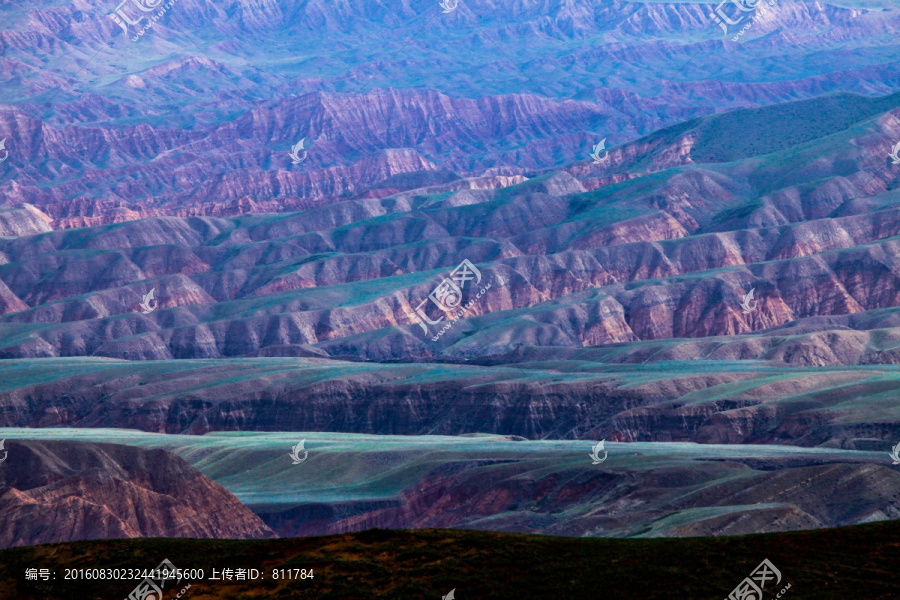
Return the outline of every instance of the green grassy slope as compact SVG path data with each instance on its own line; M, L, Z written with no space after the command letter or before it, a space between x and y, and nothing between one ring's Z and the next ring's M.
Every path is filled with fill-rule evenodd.
M225 432L194 436L157 434L118 429L0 428L0 440L62 440L115 443L174 452L230 491L283 537L361 530L368 527L421 528L446 527L573 536L634 537L685 537L832 527L895 518L898 513L890 490L900 487L900 473L890 466L888 450L875 452L768 445L727 445L654 442L619 443L607 440L608 459L598 466L589 459L592 440L515 441L501 436L385 436L316 432ZM288 452L302 438L309 455L301 468L291 463ZM318 515L333 509L331 529L325 529ZM18 460L15 446L10 447L10 462Z

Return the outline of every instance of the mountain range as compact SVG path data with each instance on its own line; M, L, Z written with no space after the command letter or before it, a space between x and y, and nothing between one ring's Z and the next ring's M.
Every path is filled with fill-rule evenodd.
M400 0L223 0L38 1L0 3L0 549L0 575L46 555L38 545L51 544L59 564L106 567L148 552L188 568L247 551L261 567L327 570L316 582L257 582L191 591L196 597L438 597L430 579L404 561L420 560L445 597L525 597L596 590L596 573L640 573L616 578L638 598L726 594L764 557L774 558L797 585L790 597L886 597L890 536L897 515L900 409L900 9L888 0L779 0L715 3L656 0ZM41 597L129 594L107 583L68 588L0 576L0 596ZM524 594L498 585L503 578L517 581L558 554L573 563ZM581 537L698 538L619 546L587 543ZM715 540L709 538L815 529L816 533ZM646 573L684 585L665 595ZM565 536L537 542L519 533ZM302 462L290 455L306 443Z
M900 19L891 2L780 2L736 45L711 21L707 4L617 1L463 2L451 14L443 14L435 0L322 2L309 0L294 3L180 0L136 43L115 23L113 2L86 0L73 6L42 0L22 6L9 2L0 7L0 70L6 77L0 108L0 133L11 155L0 168L2 205L32 204L50 216L57 228L121 222L141 216L223 216L300 210L342 199L371 198L452 181L466 188L492 189L509 185L510 177L527 176L585 160L595 143L622 144L671 125L719 112L804 99L840 92L878 96L898 90L896 30ZM288 151L301 139L309 150L305 162L293 164Z
M694 358L766 360L802 366L896 362L896 306L900 304L895 236L900 232L896 191L900 170L888 157L893 139L900 139L900 95L872 98L842 94L707 117L669 128L611 149L599 166L590 160L490 191L454 181L378 198L347 200L296 213L234 217L156 217L75 229L53 229L53 219L32 205L4 211L7 230L18 236L0 240L1 355L5 357L94 356L128 359L207 358L278 355L325 356L385 360L502 355L526 347L574 348L618 344L618 362ZM447 306L428 296L465 261L475 269ZM157 310L141 310L143 297L153 292ZM752 310L741 309L743 298L753 292Z

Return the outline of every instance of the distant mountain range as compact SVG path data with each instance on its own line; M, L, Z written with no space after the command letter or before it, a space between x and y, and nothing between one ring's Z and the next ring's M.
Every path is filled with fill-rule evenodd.
M457 11L443 15L437 1L263 2L180 0L136 43L111 19L116 3L98 0L69 5L45 1L0 5L0 71L6 78L0 103L0 135L11 155L0 167L0 203L9 206L27 202L47 213L57 228L118 222L142 216L230 216L254 212L286 212L326 204L338 199L375 198L443 182L488 189L509 185L509 176L527 176L587 159L592 146L604 139L614 146L680 122L723 111L782 103L840 91L875 96L897 91L900 13L891 2L780 2L738 43L730 42L709 16L713 4L652 2L461 2ZM300 139L306 139L307 159L295 165L287 153Z

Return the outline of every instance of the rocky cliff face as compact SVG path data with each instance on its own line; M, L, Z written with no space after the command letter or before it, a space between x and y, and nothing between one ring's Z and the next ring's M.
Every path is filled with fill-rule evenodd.
M225 489L208 479L182 459L162 450L146 450L120 445L72 442L7 440L8 457L0 466L0 548L79 540L140 537L261 538L275 537L272 531Z
M608 439L616 441L682 441L735 444L762 443L888 450L888 441L900 437L900 421L884 412L900 385L900 371L895 365L827 368L791 367L756 361L688 360L622 364L611 361L622 348L614 346L600 350L568 350L534 349L491 359L492 364L386 364L311 358L262 358L197 361L183 360L126 362L95 359L0 360L0 378L13 383L0 391L0 427L120 427L160 433L199 435L216 431L327 431L402 435L496 433L535 439Z

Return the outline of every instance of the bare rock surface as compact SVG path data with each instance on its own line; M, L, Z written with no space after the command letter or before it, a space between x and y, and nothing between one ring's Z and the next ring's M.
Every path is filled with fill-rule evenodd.
M116 444L57 441L7 440L8 457L0 466L0 547L22 546L78 540L139 537L241 538L274 538L273 532L220 485L210 480L182 459L164 450L148 450Z

